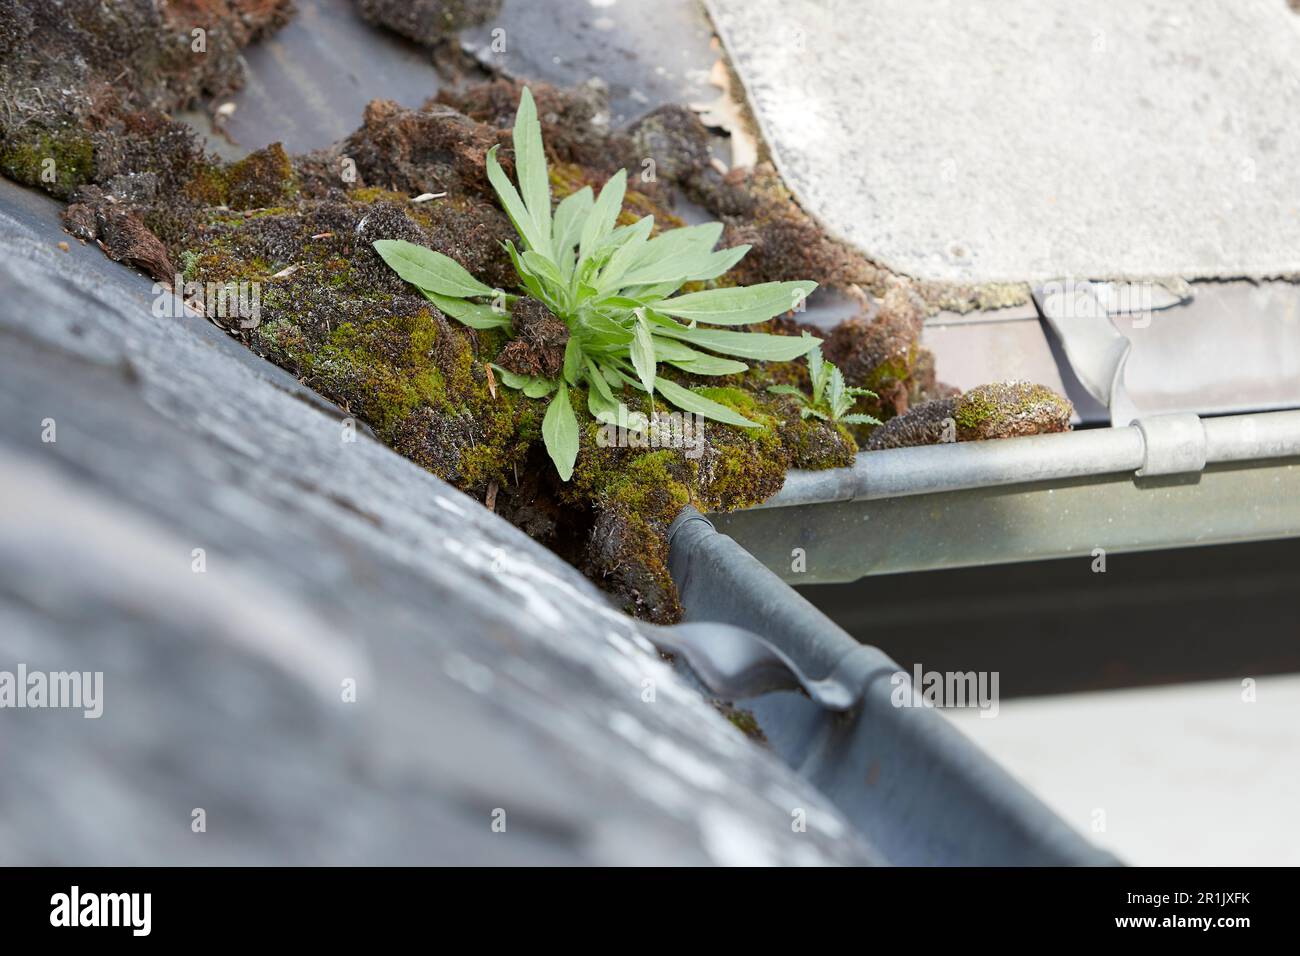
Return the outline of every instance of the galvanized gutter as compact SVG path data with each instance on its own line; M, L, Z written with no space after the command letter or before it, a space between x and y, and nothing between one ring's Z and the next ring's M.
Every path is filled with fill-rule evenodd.
M714 628L698 623L668 629L654 637L715 695L734 700L736 687L749 689L736 703L753 712L773 749L843 812L889 863L904 865L1113 865L1119 861L1078 834L932 709L917 706L909 684L901 683L902 668L877 648L859 644L690 507L675 522L670 533L670 566L689 622L715 622Z
M753 510L714 516L715 523L788 581L800 583L844 582L872 574L1207 544L1300 536L1300 411L1290 410L1212 418L1186 414L1149 416L1126 426L1031 437L862 452L850 468L817 472L793 471L779 493Z

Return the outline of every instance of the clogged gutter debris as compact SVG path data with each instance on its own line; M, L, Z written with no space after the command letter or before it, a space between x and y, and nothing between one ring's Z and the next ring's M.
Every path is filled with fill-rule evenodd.
M956 391L936 383L932 358L918 343L928 305L910 282L885 277L859 254L826 236L799 208L768 165L721 173L711 161L708 130L684 107L663 107L619 131L601 125L607 111L599 88L560 89L498 80L442 91L418 110L374 100L353 135L329 149L292 157L276 144L229 164L207 155L191 130L166 115L207 95L226 95L239 84L238 48L285 22L291 8L278 0L192 0L176 2L72 0L53 12L45 3L0 0L0 170L69 202L64 219L69 233L152 275L163 288L239 284L258 290L255 316L206 310L210 319L341 407L393 449L475 497L579 567L630 613L665 624L681 611L665 566L667 526L687 503L709 512L747 507L777 492L790 468L844 467L881 421L919 414ZM961 440L1069 427L1065 399L1016 393L1015 400L972 398L950 409ZM690 265L663 279L687 283L651 298L652 273L602 282L620 248L663 250L689 236ZM568 255L543 256L546 243L568 249L577 220L597 224L577 234L578 253L595 255L591 278L608 305L604 340L575 318L582 285L565 278ZM865 300L863 314L829 331L802 326L790 315L814 283ZM461 287L406 282L375 249L388 253L418 247ZM687 228L671 209L680 194L709 210L721 226ZM501 181L522 184L524 214L498 206ZM666 408L707 415L706 428L681 415L664 428L649 427ZM721 303L732 312L728 329L705 329ZM824 338L818 358L814 382L802 357ZM215 56L188 55L199 29ZM629 272L646 265L629 252L618 266ZM664 310L672 292L692 309ZM646 157L655 159L656 177L642 177ZM510 133L522 114L527 138Z
M376 240L374 247L395 272L416 287L445 314L476 330L499 329L512 336L494 365L507 385L534 399L552 395L542 425L542 440L563 482L571 478L581 439L569 388L584 389L589 415L605 425L627 429L630 416L622 395L626 387L643 392L652 403L656 394L687 414L740 428L761 428L757 422L658 371L661 364L698 378L735 376L748 372L747 364L714 353L778 361L796 358L817 348L821 340L706 327L750 326L802 307L815 282L769 282L757 286L712 288L676 294L686 285L717 281L745 256L748 246L712 251L724 227L717 222L665 231L651 238L655 224L653 214L621 227L616 225L626 191L626 169L615 172L596 197L589 185L571 194L553 209L549 178L534 98L523 88L513 131L519 188L503 173L493 146L487 153L488 177L522 244L505 243L522 291L519 296L485 286L449 256L400 240ZM852 391L818 354L810 366L815 398L801 410L824 421L880 424L874 418L842 416L851 403ZM798 388L772 385L767 391L804 398ZM831 383L828 414L819 409L827 381ZM644 439L656 416L633 430Z

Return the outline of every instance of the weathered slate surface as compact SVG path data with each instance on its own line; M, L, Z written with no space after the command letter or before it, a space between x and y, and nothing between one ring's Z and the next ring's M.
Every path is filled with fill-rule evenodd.
M576 86L596 78L608 85L611 123L619 126L665 103L707 102L719 96L707 77L719 54L711 47L712 29L697 0L546 0L504 0L498 12L481 25L461 31L464 46L485 64L529 80ZM431 52L398 35L363 21L350 0L296 0L297 14L287 26L246 50L247 86L231 99L238 107L225 126L237 144L212 136L210 145L232 158L279 140L291 152L303 152L331 145L356 129L366 103L377 97L416 107L435 94L441 81L431 66ZM204 133L211 127L197 111L188 115Z
M766 752L749 743L660 662L634 627L574 570L478 505L367 437L343 443L339 414L200 319L154 318L149 281L109 262L93 247L60 251L53 203L0 180L0 671L103 671L103 717L85 720L80 710L0 709L0 863L632 863L865 862L872 856L826 804ZM807 810L807 833L790 826L795 808ZM194 809L206 811L206 833L191 832ZM506 832L492 832L496 809L505 810ZM194 572L194 550L203 548L206 571ZM344 701L344 681L355 681L356 702ZM57 440L41 441L49 418Z

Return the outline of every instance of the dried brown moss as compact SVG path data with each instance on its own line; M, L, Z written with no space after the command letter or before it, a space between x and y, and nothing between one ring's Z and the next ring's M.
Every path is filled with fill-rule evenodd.
M242 86L244 75L239 49L285 23L293 11L290 0L175 0L163 5L144 0L120 0L109 5L95 0L70 0L57 4L4 0L0 21L0 172L64 198L91 182L111 192L123 191L131 199L176 185L203 155L189 131L168 119L166 113L189 106L205 96L226 95Z
M954 415L959 401L955 398L945 398L924 402L909 409L905 414L895 417L873 431L864 447L869 451L953 442L957 440L955 419Z
M1069 431L1073 408L1068 400L1045 386L1022 382L1007 382L979 386L958 397L951 397L924 402L875 430L865 445L867 451L960 441L988 440Z
M561 89L545 83L529 83L534 96L548 158L560 163L576 164L597 175L601 181L626 165L630 172L639 172L628 135L610 128L607 90L598 80L573 89ZM498 79L458 89L442 89L438 93L434 102L449 106L475 121L502 133L512 128L523 82Z
M932 358L920 343L926 312L925 306L910 283L895 280L877 307L841 323L830 332L823 347L824 356L840 368L848 384L873 390L879 398L862 400L860 407L865 412L883 420L905 413L914 399L928 397L935 387Z
M520 375L556 378L562 370L566 346L569 339L569 330L563 321L551 313L543 303L529 296L519 298L512 309L512 328L515 335L497 356L497 364Z

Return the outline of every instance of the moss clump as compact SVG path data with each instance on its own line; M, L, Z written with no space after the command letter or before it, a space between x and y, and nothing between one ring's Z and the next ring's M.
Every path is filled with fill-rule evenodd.
M58 130L43 130L19 136L0 144L0 171L18 182L42 188L59 197L66 198L78 187L93 180L95 171L94 145L90 136L78 129L70 127Z
M619 225L632 225L642 217L650 215L655 216L654 236L667 229L679 228L687 224L680 217L665 209L655 196L648 192L634 188L641 183L633 176L629 176L629 186L625 192L622 209L617 220ZM549 177L554 197L558 200L589 186L598 195L608 176L596 174L590 169L573 163L553 162L549 168Z
M582 571L619 597L625 611L659 623L674 623L682 612L667 567L667 530L674 518L691 499L681 453L673 448L640 453L624 449L600 449L595 440L600 424L588 420L584 432L584 447L570 493L589 503L593 513L593 527L578 561Z
M955 416L958 401L955 397L924 402L909 409L905 414L895 417L873 431L865 445L866 450L875 450L928 445L957 440Z
M607 91L603 84L593 81L572 89L562 89L543 83L528 83L534 97L548 159L555 163L576 165L602 181L621 168L627 168L630 174L640 174L643 155L636 152L629 135L609 128L610 110ZM475 121L503 134L512 128L523 85L520 81L501 79L456 89L446 87L438 92L435 103L449 106Z
M539 405L489 381L485 366L501 347L500 334L475 332L449 320L384 265L369 245L376 238L403 237L464 260L504 254L489 236L471 234L454 243L456 212L451 206L422 211L404 198L380 191L340 200L305 200L243 216L205 216L182 257L189 276L205 282L260 281L262 324L238 333L251 348L285 368L367 424L382 441L452 483L481 496L492 481L504 482L525 460Z
M767 745L767 739L752 711L736 707L733 705L718 701L714 703L715 708L734 726L744 735L761 744Z
M980 385L962 395L923 402L874 430L865 444L867 450L907 447L957 441L974 441L1058 432L1069 430L1072 407L1068 400L1044 386L1021 382Z
M953 414L957 428L957 438L962 441L983 440L1068 431L1073 410L1070 402L1047 387L1026 382L1007 382L980 386L961 395Z
M507 132L519 94L517 85L506 82L466 96L487 118L481 121L438 103L416 111L378 100L369 106L362 127L338 147L291 160L277 144L230 165L207 157L183 136L163 152L132 144L168 140L175 128L141 119L139 136L112 142L113 182L84 188L79 198L95 228L105 210L130 208L183 271L186 282L258 282L261 323L216 320L256 351L320 392L398 452L474 496L581 568L631 613L663 623L675 622L681 611L667 565L667 527L687 503L712 512L750 506L778 491L789 468L847 465L856 447L850 434L832 424L802 420L792 402L764 391L772 381L800 381L803 363L758 365L743 375L704 380L670 370L662 372L759 424L745 430L711 422L685 446L602 443L603 427L590 417L582 389L570 389L582 443L572 482L560 484L541 444L541 424L548 401L529 399L493 378L488 363L500 363L508 338L500 331L473 331L449 319L377 258L371 244L378 239L403 239L447 254L488 285L514 289L519 285L501 243L515 237L484 176L484 156L495 145L508 172L513 159ZM558 197L588 184L599 186L619 167L641 170L629 138L601 128L599 97L587 88L575 96L551 89L537 96ZM666 206L669 184L644 183L634 177L620 221L654 214L658 228L681 224ZM341 155L355 159L360 181L344 185L336 173ZM631 409L650 413L645 395L626 387L618 397ZM424 191L447 194L417 205L410 197Z
M236 210L254 210L279 206L297 191L297 183L293 165L280 143L274 143L229 165L211 164L200 167L185 188L187 197L202 205L224 207Z

